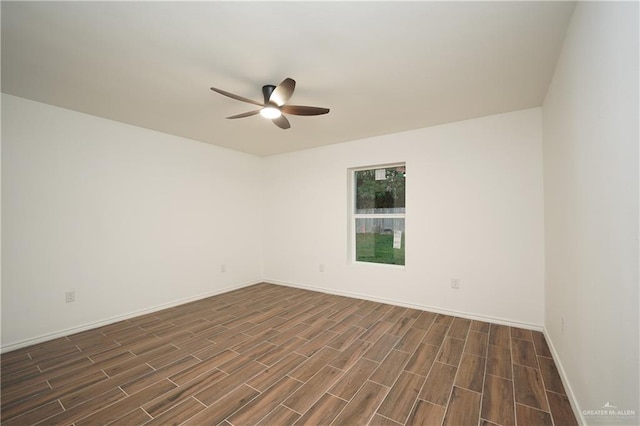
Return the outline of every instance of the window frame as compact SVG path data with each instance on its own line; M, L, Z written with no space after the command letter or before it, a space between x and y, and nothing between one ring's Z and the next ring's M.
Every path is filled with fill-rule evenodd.
M359 214L356 213L356 199L357 191L356 172L360 171L392 168L397 167L404 167L406 172L407 162L394 162L392 163L378 164L348 168L348 189L348 213L349 227L348 225L349 237L348 253L350 265L372 265L376 267L399 269L403 270L406 269L406 232L407 228L406 211L406 197L405 200L405 213L381 213L377 214L373 213ZM402 237L404 241L405 261L403 265L395 264L371 262L357 260L356 249L356 223L357 219L369 219L367 218L380 219L404 219L404 229ZM406 196L406 177L405 179L405 198Z

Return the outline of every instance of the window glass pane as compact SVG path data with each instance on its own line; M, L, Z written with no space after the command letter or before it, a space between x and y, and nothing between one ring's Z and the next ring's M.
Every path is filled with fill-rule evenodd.
M356 241L355 245L356 253L356 261L388 264L405 265L405 218L355 218Z
M355 171L355 185L356 189L355 214L382 214L405 213L405 165L385 168L374 169Z

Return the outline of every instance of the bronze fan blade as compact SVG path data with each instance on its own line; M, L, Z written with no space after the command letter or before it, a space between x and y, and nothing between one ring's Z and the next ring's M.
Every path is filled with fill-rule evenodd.
M227 117L227 119L234 119L247 117L259 114L261 110L253 110L255 111L251 111L235 115Z
M291 114L296 115L309 116L327 114L330 110L327 108L315 107L307 106L289 105L285 105L280 108L282 112Z
M231 93L223 90L212 87L211 86L211 90L223 95L231 98L237 100L249 103L260 106L263 106L263 104L259 102L237 95Z
M271 120L277 125L277 126L283 129L288 129L290 128L290 124L287 118L283 115L282 115L279 117Z
M269 100L279 106L284 105L289 99L292 95L295 89L295 81L290 78L286 78L275 88L271 95Z

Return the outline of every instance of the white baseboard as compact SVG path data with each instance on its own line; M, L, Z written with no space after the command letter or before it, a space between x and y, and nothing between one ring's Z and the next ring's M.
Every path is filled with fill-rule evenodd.
M377 297L373 297L369 295L310 286L291 283L275 280L266 279L263 282L290 287L343 296L366 300L416 309L447 315L455 316L468 319L493 323L537 331L543 331L543 326L538 324L523 323L518 321L495 317L491 317L451 310L444 309L431 306L409 303L397 300Z
M579 423L583 425L587 424L586 420L582 414L582 411L576 399L560 358L546 329L544 329L543 333L552 354L553 359L560 376L563 385L575 416Z
M217 295L264 282L261 280L257 280L227 287L170 302L112 317L98 321L77 326L12 343L4 345L0 348L0 353L3 353L40 343L57 338L115 323L120 321L147 314Z

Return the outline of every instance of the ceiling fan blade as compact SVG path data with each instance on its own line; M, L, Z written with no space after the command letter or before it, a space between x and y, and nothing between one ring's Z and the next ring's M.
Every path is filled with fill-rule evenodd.
M281 112L297 115L309 116L327 114L330 110L327 108L315 107L307 106L289 105L285 105L281 107Z
M261 110L253 110L255 111L251 111L235 115L227 117L227 119L234 119L247 117L259 114Z
M288 129L290 128L290 124L287 118L283 115L282 115L279 117L271 120L277 125L277 126L283 129Z
M284 105L291 97L295 89L295 80L290 78L286 78L275 88L270 97L269 101L274 103L279 106Z
M212 87L211 86L211 90L218 93L231 98L237 100L249 103L260 106L263 106L263 104L259 102L250 99L237 95L231 93L223 90Z

